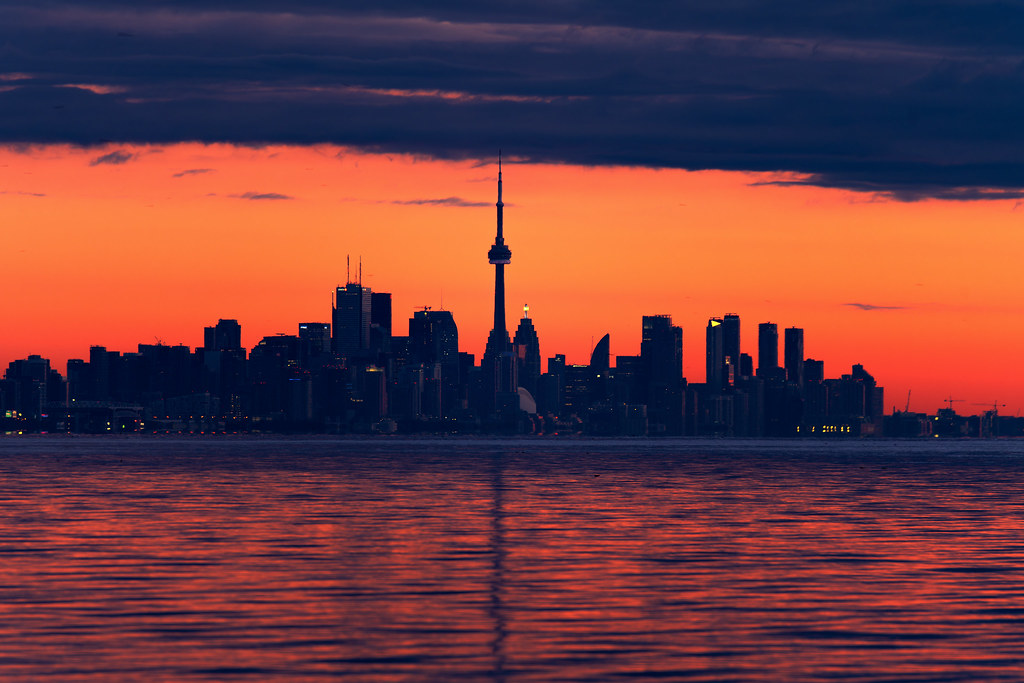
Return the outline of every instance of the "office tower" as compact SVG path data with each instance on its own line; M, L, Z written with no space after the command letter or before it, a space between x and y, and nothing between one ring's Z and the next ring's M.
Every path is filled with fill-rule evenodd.
M647 406L646 417L651 428L657 433L681 434L683 429L682 328L672 324L672 319L668 314L642 317L641 362L641 400L636 402Z
M372 305L372 290L357 283L349 283L344 287L337 287L335 305L332 312L332 352L336 355L346 357L356 354L369 348Z
M801 387L804 383L804 332L802 328L792 327L784 329L784 363L788 381Z
M758 358L757 377L776 377L778 364L778 335L776 323L765 322L759 324L758 333Z
M330 353L331 349L331 325L328 323L309 322L311 323L300 323L298 329L299 333L298 337L308 343L310 355L313 356Z
M211 351L233 351L242 350L240 325L235 319L220 319L215 327L204 327L204 349Z
M804 368L804 376L805 382L824 382L824 361L809 358L805 359Z
M458 332L452 313L445 310L435 311L427 309L420 311L416 311L409 322L409 355L412 362L430 365L441 364L457 373L459 365Z
M539 348L539 339L537 333L529 316L529 306L524 304L524 313L513 339L513 345L519 364L518 380L520 386L527 389L531 395L536 396L537 381L540 375L541 359Z
M391 293L383 292L371 292L371 316L370 320L371 326L376 325L389 336L392 334L392 310Z
M460 356L458 348L458 329L451 312L446 310L434 311L428 309L415 312L409 322L408 353L410 362L423 368L424 392L422 402L424 414L439 417L451 415L458 406L460 395Z
M589 399L591 404L607 401L610 397L611 384L609 379L610 367L610 334L605 334L596 345L592 352L589 365L590 370Z
M682 328L673 326L671 316L667 315L642 316L641 358L645 375L643 381L647 384L654 383L669 386L676 386L682 381Z
M724 386L723 370L724 366L724 338L723 321L719 318L710 318L706 328L706 376L705 383L710 391L720 391Z
M725 314L722 321L723 335L723 381L725 385L730 386L734 385L740 374L739 368L740 360L740 317L736 314Z
M750 355L746 353L740 353L739 376L742 378L749 378L754 376L753 361Z
M511 261L511 250L504 244L503 231L503 214L501 161L499 152L497 216L497 229L495 241L488 253L488 260L495 268L494 305L494 317L493 326L488 338L481 366L489 368L510 348L510 342L505 320L504 267Z

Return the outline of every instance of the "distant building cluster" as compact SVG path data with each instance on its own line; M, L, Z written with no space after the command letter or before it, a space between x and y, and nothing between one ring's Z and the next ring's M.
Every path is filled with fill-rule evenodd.
M361 278L336 289L330 321L299 323L296 335L265 336L251 351L242 347L240 323L225 318L205 330L202 348L141 343L133 354L92 346L88 359L69 360L66 378L38 355L10 363L0 383L0 431L133 432L483 433L598 436L701 435L736 437L855 436L991 436L1023 433L1019 419L998 417L997 407L972 421L956 415L951 408L934 416L902 412L884 415L883 389L860 364L838 378L826 378L823 361L804 357L804 330L793 326L784 330L781 363L778 325L767 321L757 326L757 365L741 348L741 318L733 313L709 319L705 332L705 382L689 382L683 376L683 330L667 315L643 315L640 355L610 357L610 338L606 334L594 347L588 364L568 364L563 354L550 357L543 373L539 337L526 306L513 336L506 329L504 271L513 256L504 241L501 167L499 160L496 238L487 259L495 267L494 322L479 365L472 354L459 351L458 327L451 311L425 309L413 312L406 336L393 335L391 295L362 286Z

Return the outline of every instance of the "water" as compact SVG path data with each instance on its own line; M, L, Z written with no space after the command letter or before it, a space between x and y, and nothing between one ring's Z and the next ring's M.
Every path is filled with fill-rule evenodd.
M1024 442L401 440L90 438L0 438L0 678L16 681L568 681L583 680L782 681L991 681L1024 679Z

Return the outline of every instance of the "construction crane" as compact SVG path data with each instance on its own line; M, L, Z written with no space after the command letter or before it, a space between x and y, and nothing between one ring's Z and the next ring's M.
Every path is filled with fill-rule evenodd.
M1006 404L998 403L998 401L994 401L990 404L986 403L972 403L972 405L981 406L987 406L991 405L991 411L994 413L998 413L998 407L1006 407Z
M906 404L904 413L905 412L909 413L909 407L911 395L911 391L912 390L908 389Z
M947 403L948 408L951 412L953 409L953 402L963 402L963 399L954 399L951 397L942 400Z

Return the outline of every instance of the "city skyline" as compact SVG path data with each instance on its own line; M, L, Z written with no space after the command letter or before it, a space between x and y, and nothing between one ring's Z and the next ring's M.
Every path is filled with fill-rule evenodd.
M480 357L493 315L493 298L481 287L493 278L475 261L494 237L493 175L485 163L437 162L366 154L340 161L324 151L176 147L145 155L126 164L89 166L101 154L96 150L66 150L62 158L80 196L5 196L4 201L20 205L38 228L15 239L35 252L5 272L5 289L17 292L4 341L5 362L37 352L61 365L68 358L81 357L92 343L124 349L147 339L198 346L197 329L220 316L242 320L247 348L269 333L290 332L295 320L328 320L326 295L345 278L345 256L362 259L366 281L396 292L395 312L428 306L453 310L464 330L462 347ZM734 244L736 259L755 279L721 277L713 260L719 246L707 225L697 224L687 230L663 225L683 254L688 244L694 260L676 264L669 254L652 253L633 266L628 261L647 251L614 230L637 206L605 202L624 176L639 175L661 204L642 207L683 216L689 207L666 206L668 198L704 202L709 191L744 193L761 200L748 207L709 204L700 208L702 216L759 210L766 201L780 212L810 199L840 203L854 213L877 213L880 207L843 191L754 185L749 176L617 169L590 169L514 164L516 194L513 227L519 258L508 276L507 306L512 312L529 302L546 350L565 352L571 362L586 362L595 340L610 332L614 354L634 353L640 344L635 316L667 312L684 327L684 371L687 377L702 377L701 330L709 317L735 311L751 323L771 321L783 328L801 324L807 331L806 354L832 359L836 370L862 361L887 381L887 409L902 407L910 389L912 410L932 411L950 396L979 409L998 401L1012 415L1020 362L1010 356L1004 371L980 372L970 354L990 353L989 339L957 328L957 322L980 315L963 296L947 311L890 297L857 266L850 272L833 263L849 293L828 293L824 278L812 289L800 273L779 272L779 292L797 300L770 301L758 283L772 272L756 268L758 253L742 240ZM280 174L317 161L367 185L363 199L338 200L326 189L279 177L274 187L294 193L295 199L244 199L241 192L199 193L196 184L210 186L210 177L230 175L236 187L257 187L264 174L245 170L252 158L263 158L268 167L285 159ZM196 264L185 273L134 253L149 240L129 225L117 226L120 239L98 245L61 223L60 203L71 216L95 201L117 206L165 234L145 248L177 253ZM187 166L209 160L220 151L221 171L181 176L191 185L168 185L170 197L156 198L146 184ZM552 210L555 221L570 219L572 206L593 203L576 214L603 238L599 247L571 239L581 233L578 227L560 234L543 214ZM382 226L397 217L402 248L394 249L396 235L347 225L332 237L332 227L350 216L379 216ZM376 182L397 177L411 180L401 199L369 194ZM823 278L830 265L810 263L837 246L833 242L808 251L806 268ZM892 354L882 339L918 344L916 354ZM283 226L308 219L311 243ZM946 332L923 345L921 320ZM98 277L91 263L74 263L84 253L107 261ZM933 215L937 208L925 202L893 207ZM102 304L99 295L125 301L131 315ZM30 169L53 163L15 152ZM268 269L286 268L292 277L267 281ZM440 225L445 232L417 235L416 225ZM995 318L1004 333L1013 334L1015 318ZM188 244L205 239L212 245L209 253L192 251ZM747 332L743 350L756 358L755 336ZM211 221L227 221L227 235L211 232ZM562 262L559 254L569 249L587 258ZM935 363L960 370L947 376L934 374ZM927 271L941 286L946 267ZM32 186L34 172L17 179L22 187ZM104 216L82 217L88 224L108 223ZM695 184L681 197L675 181ZM295 260L292 265L270 257L285 253ZM72 261L55 268L63 250ZM869 295L854 302L853 286ZM445 248L437 248L433 234L442 234ZM802 226L797 235L811 237L810 226ZM50 281L64 294L44 291ZM64 247L53 238L80 241ZM236 264L223 260L230 252L238 255ZM566 178L565 193L552 182ZM168 238L183 232L184 245ZM315 248L316 238L335 248ZM979 328L994 324L990 312ZM395 316L400 331L406 316ZM613 278L617 269L631 277Z
M328 293L345 282L345 258L362 259L367 285L396 292L395 312L431 306L455 311L467 350L480 356L494 315L481 287L494 276L479 256L493 241L492 160L504 148L515 263L505 274L508 312L528 303L545 348L565 351L570 362L586 362L597 340L610 333L612 355L634 353L641 343L635 316L665 312L684 328L685 375L702 376L701 334L709 317L736 313L748 322L804 327L806 355L830 359L826 373L861 362L886 381L887 407L932 411L948 397L979 410L999 402L1010 415L1024 409L1024 359L1008 351L1024 338L1024 287L1016 276L1024 189L1019 120L1024 103L1018 34L1024 8L953 0L925 13L913 2L778 5L758 2L612 6L598 1L561 6L376 3L371 10L300 0L283 13L273 3L88 1L75 3L14 0L0 4L9 49L0 74L0 217L4 222L4 321L0 363L38 352L61 364L96 343L124 350L143 340L199 345L197 329L223 316L242 320L246 346L301 321L323 320ZM747 332L742 351L756 357L755 338Z

